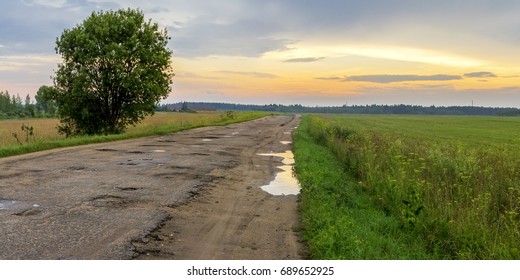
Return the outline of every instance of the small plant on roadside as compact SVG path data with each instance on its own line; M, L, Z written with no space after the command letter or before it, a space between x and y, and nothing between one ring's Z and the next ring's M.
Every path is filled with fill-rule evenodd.
M22 124L21 129L24 134L25 132L25 143L29 143L31 137L32 138L34 139L34 128L35 127L24 124ZM23 144L19 136L16 132L13 132L12 135L21 146Z
M237 112L233 111L226 111L224 115L222 115L222 118L225 119L235 120L237 117Z

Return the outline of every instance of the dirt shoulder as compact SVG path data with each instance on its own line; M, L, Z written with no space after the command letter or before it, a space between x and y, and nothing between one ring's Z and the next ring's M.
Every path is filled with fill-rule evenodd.
M272 180L280 163L276 157L259 156L258 153L281 152L291 148L279 142L291 140L290 132L300 120L290 116L277 116L229 126L202 128L168 135L77 147L8 158L0 160L0 235L0 259L128 259L132 258L163 259L293 259L300 258L302 251L298 238L297 196L273 196L258 188Z

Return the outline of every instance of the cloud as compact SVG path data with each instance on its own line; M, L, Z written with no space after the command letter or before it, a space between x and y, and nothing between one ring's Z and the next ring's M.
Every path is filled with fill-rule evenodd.
M177 27L172 34L172 46L177 56L186 57L230 56L259 57L268 52L284 50L290 44L295 41L275 36L275 30L282 30L283 27L267 21L262 21L254 19L237 20L229 22L219 22L218 19L211 16L196 18L184 23L182 27Z
M0 55L50 54L55 54L55 40L66 28L70 28L79 23L91 13L95 9L90 3L85 0L53 1L49 0L45 1L30 1L26 0L25 2L19 1L4 1L3 9L9 10L9 13L0 18L0 32L1 44L7 47L0 49Z
M59 58L54 55L41 55L37 56L33 55L27 55L23 56L0 56L0 71L7 71L14 72L16 71L29 72L33 70L38 67L46 66L51 65L55 65L59 62Z
M313 62L325 59L325 57L306 57L304 58L295 58L284 60L284 62L295 63L304 63Z
M332 81L340 81L346 79L341 77L335 76L331 76L329 77L316 77L315 79L321 80Z
M254 72L250 72L232 71L214 71L218 73L246 76L257 78L270 78L270 79L274 78L278 78L278 76L270 73Z
M490 72L472 72L470 73L466 73L465 72L464 77L473 78L492 78L497 77L494 73Z
M207 76L202 76L198 74L190 72L185 72L183 73L179 73L174 76L177 78L182 78L199 79L206 79L215 80L220 78Z
M459 80L463 77L456 75L451 75L439 74L437 75L371 75L349 76L345 77L342 81L347 82L361 82L384 83L390 83L410 81L438 81Z
M37 5L41 6L45 6L55 8L61 8L67 5L67 0L31 0L33 1L26 0L21 1L26 5L31 6Z

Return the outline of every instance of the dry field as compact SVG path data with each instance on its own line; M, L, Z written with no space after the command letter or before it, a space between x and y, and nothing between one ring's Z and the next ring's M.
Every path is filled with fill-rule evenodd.
M227 117L217 111L212 113L199 113L195 114L177 113L158 113L145 119L139 124L134 127L129 127L126 134L138 134L155 131L159 132L167 129L176 130L180 128L205 126L219 123ZM0 120L0 147L4 147L14 145L20 145L12 133L17 133L19 141L26 142L26 133L21 128L24 124L34 128L34 136L29 136L29 142L40 141L45 141L60 140L66 138L58 133L56 127L59 123L59 119L47 119L31 118L26 119ZM251 113L237 113L235 117L238 121L251 115Z
M59 122L58 119L14 119L12 120L0 120L0 147L10 146L13 145L17 145L18 143L16 139L13 135L13 133L16 133L21 141L24 142L26 141L26 135L21 128L23 124L34 127L34 138L31 138L30 141L39 140L54 140L63 139L64 137L58 134L56 126Z

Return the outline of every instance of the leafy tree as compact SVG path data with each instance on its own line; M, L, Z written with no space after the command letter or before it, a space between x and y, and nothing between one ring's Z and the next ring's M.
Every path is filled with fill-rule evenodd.
M11 109L11 97L7 91L0 91L0 112L8 113Z
M59 64L54 81L57 90L54 96L56 102L61 123L58 130L68 136L78 134L99 134L120 133L129 125L135 125L147 115L153 114L156 104L169 93L173 75L170 60L173 53L166 47L169 40L166 29L160 30L157 24L145 20L142 11L127 9L107 12L94 12L81 24L71 29L66 29L57 40L56 52L62 56L63 62Z
M35 96L36 102L36 109L46 115L50 116L54 116L56 113L57 108L56 103L53 99L54 97L57 93L57 89L53 87L49 86L43 85L38 90Z
M6 92L0 91L0 119L9 118L23 117L26 115L23 111L24 106L23 105L21 99L19 95L10 95L7 90Z
M180 108L179 112L192 113L196 112L188 107L188 103L187 102L183 102L181 109Z
M24 108L25 111L28 116L33 117L35 116L35 106L36 105L32 104L31 99L29 94L27 94L25 99Z
M19 94L17 94L16 97L12 98L13 104L16 109L20 110L24 108L24 106L22 102L22 100Z

